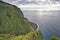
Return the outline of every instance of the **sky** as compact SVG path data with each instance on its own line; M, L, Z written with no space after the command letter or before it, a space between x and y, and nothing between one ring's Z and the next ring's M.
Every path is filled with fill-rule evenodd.
M60 0L2 0L4 1L17 6L23 10L29 9L30 10L60 10Z

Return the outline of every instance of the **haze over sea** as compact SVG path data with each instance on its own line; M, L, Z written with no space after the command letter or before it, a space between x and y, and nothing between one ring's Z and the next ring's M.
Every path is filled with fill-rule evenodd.
M24 16L29 19L29 20L38 24L39 26L39 28L44 36L44 40L49 40L51 36L55 36L60 37L60 10L56 10L44 11L31 10L23 10Z

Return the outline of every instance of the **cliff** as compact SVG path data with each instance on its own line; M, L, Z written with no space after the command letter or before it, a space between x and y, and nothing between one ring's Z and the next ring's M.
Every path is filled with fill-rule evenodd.
M41 32L38 32L36 31L37 25L33 23L28 21L28 19L24 18L23 12L20 10L21 9L15 6L15 5L11 5L11 4L0 1L0 38L1 40L12 40L13 39L13 40L16 40L17 39L17 40L21 40L19 39L20 38L22 37L22 40L25 40L25 39L23 39L23 38L25 38L26 35L28 35L29 36L30 35L30 33L33 33L31 34L32 36L29 37L30 39L27 38L28 40L31 40L31 37L32 37L32 40L37 37L37 39L35 39L36 40L40 38L40 39L44 39L42 38L43 37L42 35ZM17 36L19 36L19 38L16 38ZM25 35L22 37L22 35ZM36 34L35 36L34 34ZM36 31L36 32L35 32ZM40 34L39 33L40 33ZM20 36L21 35L21 36ZM39 37L38 37L39 36ZM10 38L11 37L11 38Z

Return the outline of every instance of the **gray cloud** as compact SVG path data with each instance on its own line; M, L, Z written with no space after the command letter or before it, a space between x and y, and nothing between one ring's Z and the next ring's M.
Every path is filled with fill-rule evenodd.
M60 1L60 0L49 0L52 1Z
M2 0L9 3L14 4L20 5L21 3L21 5L28 4L34 4L38 5L42 4L46 5L47 4L56 4L60 3L60 0L44 0L46 1L40 0L42 1L38 0Z

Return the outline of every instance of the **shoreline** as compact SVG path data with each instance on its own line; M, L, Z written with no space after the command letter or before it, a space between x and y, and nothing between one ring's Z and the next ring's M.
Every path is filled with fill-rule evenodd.
M28 20L34 24L36 24L36 30L38 31L39 30L39 26L38 23L34 22L31 20L30 21L27 17Z

